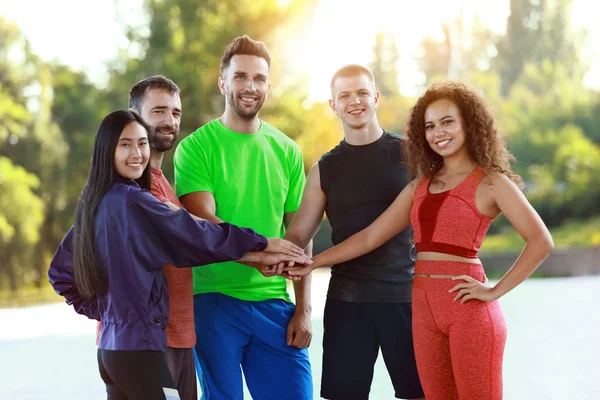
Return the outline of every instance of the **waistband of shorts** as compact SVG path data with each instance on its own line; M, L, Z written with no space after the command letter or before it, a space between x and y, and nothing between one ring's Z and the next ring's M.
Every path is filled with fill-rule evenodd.
M417 260L415 266L415 277L413 283L413 289L440 290L448 290L460 283L465 282L462 280L454 280L447 278L434 278L417 276L418 274L429 275L451 275L453 276L468 275L481 282L484 280L484 271L481 264L456 261L430 260Z

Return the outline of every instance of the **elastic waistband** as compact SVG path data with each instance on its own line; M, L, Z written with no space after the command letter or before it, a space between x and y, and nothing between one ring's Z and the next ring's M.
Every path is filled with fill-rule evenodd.
M415 266L414 274L433 275L451 275L455 276L462 275L467 275L472 277L479 281L483 282L484 278L484 271L481 264L454 261L422 260L417 260ZM432 290L447 290L464 281L460 280L455 280L440 278L432 278L415 276L413 284L413 288L417 289Z

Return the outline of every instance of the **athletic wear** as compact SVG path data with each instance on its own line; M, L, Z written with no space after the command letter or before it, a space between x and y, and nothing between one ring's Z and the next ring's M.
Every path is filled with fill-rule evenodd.
M97 354L99 370L102 379L105 383L107 392L107 400L177 400L179 398L164 355L161 351L115 351L98 349Z
M324 313L323 368L321 383L321 397L339 400L368 399L372 381L374 364L380 348L398 398L417 398L423 395L415 363L412 340L410 302L414 263L411 256L412 244L412 230L408 228L380 247L361 257L333 266ZM351 145L344 140L319 160L320 185L327 198L326 213L332 227L332 242L337 244L371 224L390 206L410 180L403 164L401 147L404 141L400 136L384 131L381 137L373 143L361 146Z
M462 304L458 301L452 301L457 294L447 292L462 281L448 279L420 277L416 276L413 285L413 338L418 370L425 394L426 400L502 400L502 363L507 331L505 321L498 301L488 302L470 300ZM484 271L480 264L445 261L425 261L417 260L415 274L468 275L480 281L484 281Z
M181 348L167 347L166 360L177 390L181 400L198 400L197 382L194 352L194 348Z
M99 344L101 350L156 350L165 352L167 347L165 331L168 319L169 300L162 268L164 264L171 264L181 267L206 264L217 261L240 259L247 251L260 251L267 247L267 239L251 230L224 223L219 225L204 221L196 221L184 209L174 212L133 181L118 178L99 204L95 221L95 249L99 264L105 274L108 284L107 290L98 294L92 299L84 300L74 285L72 248L73 228L71 228L61 243L51 263L48 274L55 291L67 299L67 303L78 303L77 310L90 318L102 321Z
M208 400L237 400L243 398L242 374L241 364L246 382L252 398L263 400L313 400L313 389L310 363L307 349L300 349L286 344L287 326L295 311L295 306L280 299L251 302L238 299L218 293L194 295L198 344L196 350L203 374L201 380L202 392Z
M439 278L421 277L417 275L469 275L482 283L485 276L481 264L449 261L432 261L416 260L413 288L413 339L418 370L427 400L502 400L502 362L506 337L506 326L498 301L486 302L474 299L463 302L453 300L457 292L449 293L450 289L465 281ZM439 194L431 194L428 190L430 179L423 178L416 188L411 216L418 251L432 251L477 259L477 253L492 219L481 214L477 209L475 201L476 190L486 170L478 166L455 188Z
M181 141L174 154L176 193L180 197L193 192L211 192L216 200L216 215L224 221L241 226L248 226L267 237L284 237L284 214L298 210L305 182L303 163L299 148L293 141L268 123L262 121L259 130L252 134L242 134L229 129L220 120L215 119L200 128ZM216 292L244 300L257 301L278 298L289 301L285 277L267 278L252 268L231 262L211 265L194 269L194 294Z
M170 301L169 308L169 318L166 331L168 347L177 348L186 348L190 349L195 346L196 340L194 329L193 298L193 293L192 270L188 268L176 268L175 266L166 264L163 268ZM161 170L156 168L152 168L151 187L151 194L163 203L170 202L179 207L181 207L179 200Z
M411 221L414 232L414 238L417 253L425 251L443 253L469 258L477 258L477 253L482 243L486 233L493 219L480 213L477 209L475 201L475 193L480 182L485 173L484 168L476 167L456 188L436 194L429 193L430 178L422 178L414 194L411 215Z
M321 188L327 197L326 213L332 228L332 242L336 245L370 225L390 206L409 181L408 173L403 165L401 147L404 140L397 135L384 131L383 135L375 142L361 146L350 145L344 140L319 160L319 167ZM334 266L327 297L350 302L372 302L381 303L410 302L412 275L414 263L411 257L412 239L412 230L408 228L380 247L360 257Z
M266 278L257 270L235 263L222 263L194 269L194 282L197 344L196 351L203 375L199 375L207 399L242 399L242 369L249 389L254 399L312 399L313 392L310 364L307 351L288 346L285 341L288 326L295 309L287 292L287 283L284 277ZM216 119L198 129L181 142L175 152L175 170L176 192L180 197L193 192L211 192L216 201L216 216L225 221L248 226L269 237L284 237L284 214L298 211L305 183L304 169L300 150L292 140L264 121L260 121L260 128L256 133L244 134L233 131Z
M412 315L410 303L364 303L348 302L327 298L325 306L324 320L323 357L321 394L323 398L335 400L359 400L368 399L373 376L374 365L380 348L397 398L410 399L424 397L416 367L412 336Z

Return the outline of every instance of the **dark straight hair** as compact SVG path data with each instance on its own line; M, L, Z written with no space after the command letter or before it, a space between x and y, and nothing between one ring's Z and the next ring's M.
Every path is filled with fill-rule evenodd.
M88 176L77 206L74 226L73 249L73 258L74 280L77 288L84 297L91 298L106 289L106 279L98 264L95 248L95 219L98 207L102 199L110 189L114 181L120 177L114 166L114 155L117 144L123 130L129 123L136 122L141 124L147 131L150 137L151 132L147 125L137 113L127 110L118 110L110 113L101 122L95 137ZM143 172L142 176L136 181L142 188L149 190L151 173L149 164Z

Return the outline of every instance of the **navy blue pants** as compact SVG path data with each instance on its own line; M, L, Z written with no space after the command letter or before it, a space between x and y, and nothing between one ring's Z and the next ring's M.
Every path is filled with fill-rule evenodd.
M323 364L321 386L321 396L326 399L341 400L357 400L368 399L373 376L374 367L380 348L394 388L396 398L409 399L424 397L417 371L412 338L412 315L410 303L360 303L348 302L327 298L324 313Z

